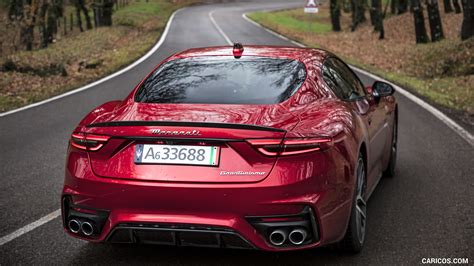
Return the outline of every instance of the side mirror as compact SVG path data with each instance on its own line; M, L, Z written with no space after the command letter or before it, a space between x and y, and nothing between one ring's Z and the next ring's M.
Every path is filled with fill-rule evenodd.
M385 82L379 81L375 81L373 85L372 86L372 95L376 98L378 98L390 96L394 94L395 90L392 85L389 84Z

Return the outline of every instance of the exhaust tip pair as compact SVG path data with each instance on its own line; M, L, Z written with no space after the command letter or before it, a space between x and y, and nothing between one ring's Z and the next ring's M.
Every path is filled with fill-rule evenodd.
M94 227L90 222L86 221L82 221L75 219L71 219L68 223L68 227L71 232L76 234L80 232L85 235L87 236L91 236L94 232Z
M308 235L308 234L306 230L301 228L296 228L298 229L293 229L288 235L288 231L283 229L278 229L271 232L269 236L269 240L272 245L276 246L280 246L284 244L287 240L288 239L291 244L296 245L300 245L304 243Z

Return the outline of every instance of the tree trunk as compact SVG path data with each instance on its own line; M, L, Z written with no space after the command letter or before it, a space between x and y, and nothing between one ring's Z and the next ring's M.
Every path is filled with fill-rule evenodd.
M444 3L444 7L445 13L449 13L453 12L453 9L451 5L451 0L444 0L443 3Z
M357 6L357 4L358 0L351 0L352 18L351 31L355 31L356 28L358 24L358 18L356 14Z
M342 6L342 8L345 13L350 13L352 10L352 1L350 0L343 0L342 3L343 1Z
M61 0L52 0L47 13L46 38L48 42L48 43L52 43L54 39L54 37L57 33L58 29L58 24L59 18L63 16L63 1Z
M103 11L103 21L102 25L107 26L112 26L112 20L113 6L114 4L112 0L104 0Z
M399 11L397 11L398 1L396 0L390 0L391 14L395 14Z
M371 2L370 13L369 11L370 15L371 25L373 25L375 31L378 31L376 21L377 23L377 10L381 4L380 0L372 0Z
M368 4L367 0L359 0L360 7L359 14L359 23L365 22L367 20L365 14L366 10L368 6Z
M16 20L20 20L24 17L23 10L24 12L24 7L23 0L11 0L9 5L8 16L8 17L10 21Z
M438 2L437 0L427 0L427 6L429 22L432 42L435 42L440 40L444 38L443 30L442 28L442 24L439 11Z
M84 0L75 0L76 15L78 20L77 23L78 26L81 32L85 31L84 30L82 26L81 10L84 15L86 22L86 29L90 30L92 27L91 19L90 18L88 9L86 8Z
M96 29L99 25L98 16L98 12L96 7L94 7L92 9L93 11L94 25Z
M33 48L34 29L34 26L28 25L30 26L23 27L21 28L20 33L20 42L25 45L25 49L30 52Z
M425 24L423 12L423 8L420 2L420 0L411 0L411 4L413 8L414 21L416 37L416 43L426 43L429 41L425 26Z
M372 0L372 5L370 9L369 8L370 21L372 26L375 26L375 22L376 18L375 18L376 16L374 6L374 1Z
M463 20L461 30L461 40L465 40L473 36L474 36L474 1L472 0L462 0L463 10Z
M48 43L52 43L57 32L57 19L58 17L56 13L55 12L54 7L50 7L48 11L46 27L46 39Z
M461 12L461 7L459 3L459 0L453 0L454 10L455 8L455 13L461 13L462 11Z
M380 32L379 39L384 39L384 31L383 22L382 5L381 0L372 0L371 12L373 15L374 31Z
M339 1L337 0L330 0L330 11L332 26L333 31L337 32L340 31L341 31L340 18L340 10Z
M92 25L91 20L90 18L88 9L86 8L84 0L78 0L80 4L81 9L85 17L86 21L86 27L88 30L92 29Z
M97 23L98 26L111 26L112 24L112 17L114 2L113 0L96 0L94 3L94 8L96 9Z
M25 45L26 50L30 51L33 49L34 33L34 29L36 22L36 18L38 11L38 2L34 0L27 0L24 4L24 9L22 19L20 23L21 27L20 32L20 40L23 45Z
M70 16L70 32L74 31L73 30L73 17L74 15L71 11Z
M82 26L81 9L79 2L79 0L76 0L75 3L76 13L77 21L77 25L80 31L83 32L84 30Z
M403 14L403 13L407 12L408 8L407 0L398 0L398 8L397 6L398 11L397 14Z
M38 16L39 27L40 35L40 47L45 49L48 45L48 36L46 28L46 14L48 11L49 7L49 3L45 0L43 0L41 4L41 5Z
M355 31L355 30L359 24L365 20L364 9L364 4L363 6L364 0L353 0L352 3L352 11L353 9L352 16L352 20L351 31Z

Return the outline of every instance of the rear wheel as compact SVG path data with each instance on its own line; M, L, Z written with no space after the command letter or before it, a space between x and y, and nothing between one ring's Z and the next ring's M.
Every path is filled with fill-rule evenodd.
M390 156L389 163L386 169L384 170L383 175L385 177L394 177L395 175L395 171L397 155L397 147L398 127L398 122L396 118L395 117L392 134L392 139L390 151Z
M356 189L352 205L352 209L349 224L344 238L339 244L339 248L345 251L356 253L360 252L365 242L366 230L367 216L365 196L366 187L365 176L366 175L364 161L362 156L360 154L358 161L356 176Z

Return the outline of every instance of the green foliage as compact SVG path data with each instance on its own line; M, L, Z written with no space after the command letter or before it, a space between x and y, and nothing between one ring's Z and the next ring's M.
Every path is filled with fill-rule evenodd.
M162 11L161 4L163 4L156 1L145 2L144 0L139 2L133 2L130 5L116 11L113 17L114 21L117 25L130 26L136 26L142 24L153 16L158 16L162 15Z

